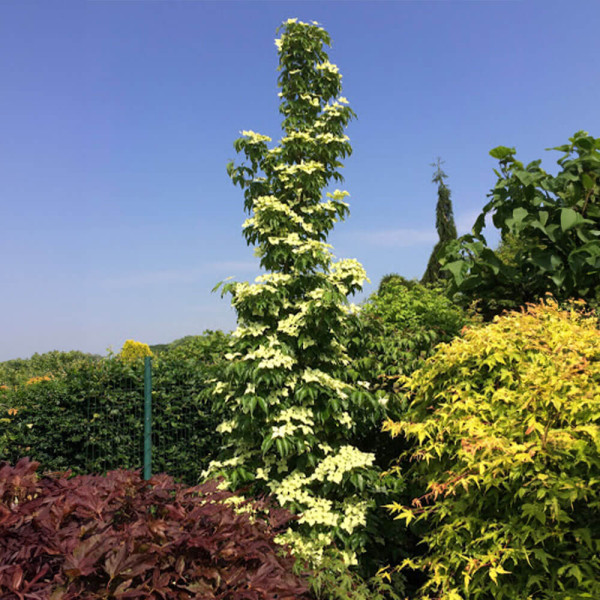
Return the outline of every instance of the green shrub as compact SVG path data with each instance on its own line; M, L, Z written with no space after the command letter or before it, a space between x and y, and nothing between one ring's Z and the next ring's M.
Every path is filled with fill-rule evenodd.
M0 390L0 460L14 462L23 456L29 456L40 462L43 469L52 471L70 469L77 473L102 472L114 468L138 468L142 466L143 448L144 364L141 358L124 361L114 357L100 360L74 362L59 375L48 379L42 377L13 389ZM206 332L162 353L152 361L153 395L153 434L154 444L152 468L154 473L165 471L190 483L195 483L219 448L221 437L215 430L224 415L214 413L206 392L206 381L218 367L230 337L220 332Z
M61 352L57 350L41 354L36 353L27 359L14 359L0 363L0 389L5 388L13 389L35 377L52 377L61 376L74 365L83 362L93 362L99 360L101 356L88 354L77 351Z
M580 130L570 138L568 143L553 149L565 154L557 161L561 169L554 176L541 169L541 159L525 165L515 158L515 149L501 146L490 151L491 156L499 160L498 181L490 193L491 199L477 219L471 233L446 246L443 269L449 272L452 289L466 304L478 299L483 316L490 318L506 309L512 309L543 298L546 293L551 293L560 301L578 297L597 304L600 300L600 140ZM482 232L487 215L492 215L493 225L500 230L503 242L499 252L488 247Z
M414 281L408 281L399 276L388 276L387 280L382 282L377 293L371 295L362 307L361 314L364 329L354 342L354 355L360 358L359 368L363 377L369 377L375 384L389 392L394 392L398 387L393 385L398 376L410 374L424 363L425 359L430 356L437 344L449 341L459 334L462 328L473 321L466 311L449 299L441 288L426 286Z
M402 382L412 402L402 420L386 422L385 429L408 438L415 445L405 456L423 487L411 504L392 503L391 510L400 520L421 522L427 529L424 539L428 549L426 556L406 561L401 567L418 569L430 577L417 598L520 600L562 600L600 597L600 334L595 317L578 312L573 305L567 310L560 310L554 300L494 319L493 324L469 330L463 338L440 346L424 366Z

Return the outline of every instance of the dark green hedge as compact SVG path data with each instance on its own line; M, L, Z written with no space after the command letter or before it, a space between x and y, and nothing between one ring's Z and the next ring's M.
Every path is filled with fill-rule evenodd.
M114 468L141 468L143 463L144 360L124 361L117 356L98 360L79 360L57 374L49 373L49 379L0 390L0 459L15 463L20 457L28 456L41 463L41 468L50 471L71 469L76 473L101 473ZM194 337L153 359L152 371L153 379L153 473L165 472L193 484L218 449L219 439L215 429L222 416L213 413L205 391L206 381L218 367L229 341L229 336L216 332Z

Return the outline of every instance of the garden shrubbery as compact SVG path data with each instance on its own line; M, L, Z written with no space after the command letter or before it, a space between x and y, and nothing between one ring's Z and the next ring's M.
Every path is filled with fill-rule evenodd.
M99 360L80 360L69 363L56 373L44 370L48 375L31 378L17 386L0 390L0 459L15 463L21 456L29 456L41 463L43 469L53 471L72 469L75 473L102 472L114 468L139 468L142 463L143 406L144 398L144 358L130 358L123 360L120 354ZM168 471L191 484L197 482L202 471L218 450L220 437L215 428L223 417L213 412L210 399L206 394L206 381L221 362L230 337L220 332L207 332L202 336L194 336L172 349L167 349L153 360L153 426L156 450L153 456L153 472Z
M400 421L388 421L384 427L394 435L406 436L413 444L398 467L404 478L406 468L421 486L420 495L405 505L395 501L390 507L400 520L422 522L427 552L423 557L406 560L402 566L423 571L429 578L418 598L491 598L502 600L600 598L600 333L596 318L576 311L577 305L561 310L553 300L496 318L492 324L467 331L463 338L441 346L420 370L402 381L412 403Z
M120 355L99 359L76 353L52 353L0 365L0 460L16 461L27 454L40 462L43 470L105 471L108 466L140 466L144 359L153 350L153 424L158 443L152 470L175 472L190 482L222 474L226 481L186 489L163 475L144 483L134 472L37 478L34 463L23 460L0 469L0 595L4 598L118 598L268 600L310 597L331 600L378 600L408 594L422 600L578 600L600 598L600 335L597 321L578 298L597 303L600 298L600 140L579 131L563 147L557 176L542 171L539 160L525 166L514 158L514 149L499 146L491 154L500 160L499 179L471 234L455 240L449 191L438 168L438 243L424 279L436 287L389 274L361 308L349 303L348 296L360 290L367 275L356 260L336 260L326 240L333 227L349 213L345 190L322 193L341 178L340 167L352 150L344 129L354 116L341 92L341 76L325 52L330 37L318 24L289 19L278 41L283 139L269 148L270 137L248 130L233 145L245 160L227 165L229 176L242 190L248 218L242 228L266 272L253 283L225 282L239 322L233 335L211 332L152 347L129 342ZM488 213L503 236L499 250L490 250L481 234ZM271 495L288 513L222 490L226 485L250 498ZM294 560L274 542L290 544L298 569L312 570L307 580L293 574ZM558 299L534 304L550 290ZM523 307L528 308L498 316L504 309Z
M433 352L437 344L449 341L459 334L463 326L475 322L475 317L449 299L443 288L424 285L414 281L408 281L400 276L389 275L383 280L377 293L371 295L362 307L361 316L366 333L355 340L354 356L363 358L354 366L361 370L361 375L373 380L374 384L392 393L397 388L394 384L398 376L409 374L422 365Z
M164 474L143 482L137 472L113 471L104 476L40 477L36 474L37 463L22 459L13 467L0 464L0 596L5 600L32 598L59 600L91 599L160 598L167 600L209 599L216 600L291 600L308 597L306 579L293 573L293 560L288 551L275 543L274 538L293 516L262 501L251 503L220 489L216 480L197 487L183 487Z
M36 353L27 359L14 359L0 363L0 390L10 390L24 384L31 379L39 377L54 377L64 374L73 367L84 362L91 362L100 360L101 356L88 354L77 351L62 352L58 351L52 351L42 354Z
M552 148L564 154L557 162L560 168L555 176L541 168L541 159L525 165L515 158L516 149L500 146L490 151L490 155L499 160L498 181L489 194L490 199L475 222L472 232L445 246L442 269L449 275L452 293L465 303L477 301L484 316L489 319L507 309L513 309L538 300L551 292L559 302L572 298L581 298L597 307L600 302L600 139L580 130L569 139L569 143ZM482 233L487 215L491 216L494 226L500 230L503 242L499 251L490 249Z

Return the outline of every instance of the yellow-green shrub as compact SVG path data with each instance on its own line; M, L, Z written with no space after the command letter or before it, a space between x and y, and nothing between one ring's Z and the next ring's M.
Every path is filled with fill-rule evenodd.
M130 360L134 360L148 356L153 356L151 349L147 344L133 340L126 340L119 354L120 358L127 361Z
M424 521L427 555L400 565L425 572L429 578L418 598L502 600L600 598L600 334L596 318L578 311L576 304L561 310L551 299L545 304L529 306L526 311L509 313L485 327L472 329L462 338L441 346L425 366L403 382L412 404L401 422L387 422L384 429L412 440L413 473L422 483L422 494L406 507L398 503L389 506L398 519Z

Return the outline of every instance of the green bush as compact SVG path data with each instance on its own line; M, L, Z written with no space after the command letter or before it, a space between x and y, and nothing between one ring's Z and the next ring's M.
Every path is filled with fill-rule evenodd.
M144 368L143 358L123 361L118 356L97 361L86 360L74 362L59 375L31 380L17 387L0 390L0 460L14 462L23 456L29 456L41 463L43 469L54 471L71 468L75 473L102 472L112 468L138 468L142 467L143 439ZM223 416L213 413L206 391L206 380L218 366L229 338L220 332L206 332L162 353L153 360L153 472L166 472L193 484L219 448L220 440L215 428Z
M416 569L430 576L417 598L521 600L568 600L600 597L600 335L595 317L576 311L575 306L562 311L553 300L495 319L492 324L469 330L463 338L440 346L424 366L402 382L412 402L402 420L386 422L385 429L415 444L405 456L423 487L411 504L393 503L390 508L400 520L421 522L427 529L424 538L428 551L425 556L405 561L400 567Z
M0 363L0 389L7 388L15 388L35 377L48 377L59 376L63 374L74 365L83 362L93 362L99 360L101 356L88 354L77 351L61 352L57 350L41 354L36 353L27 359L14 359Z
M377 293L371 295L362 307L361 319L364 330L354 339L353 352L359 359L358 367L362 377L370 378L373 384L393 393L398 389L395 382L399 376L409 374L422 365L438 343L449 341L458 335L463 327L473 321L466 311L449 299L442 288L423 285L415 281L408 281L399 276L386 276Z
M560 168L555 176L541 169L541 159L525 165L515 158L515 149L501 146L490 151L491 156L499 160L498 181L489 194L491 198L474 224L473 232L446 246L443 267L450 276L452 291L457 293L457 297L468 303L478 299L483 316L490 318L506 309L512 309L543 298L546 293L551 293L560 301L578 297L597 305L600 301L600 140L580 130L565 144L552 149L564 153L558 161ZM488 215L492 215L493 225L500 230L503 242L499 251L492 250L481 233Z

